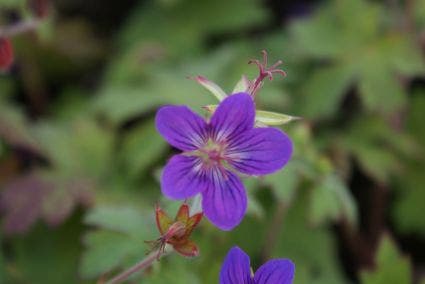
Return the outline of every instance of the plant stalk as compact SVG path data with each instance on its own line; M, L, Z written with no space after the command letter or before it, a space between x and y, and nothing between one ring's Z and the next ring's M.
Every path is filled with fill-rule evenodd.
M156 251L151 252L148 256L136 264L113 278L105 283L106 284L116 284L121 283L128 279L129 277L135 273L145 269L151 265L155 260L159 260L161 256L159 250L154 250Z

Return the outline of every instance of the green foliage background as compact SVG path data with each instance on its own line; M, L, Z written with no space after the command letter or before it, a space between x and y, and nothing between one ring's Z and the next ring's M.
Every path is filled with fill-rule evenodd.
M245 63L266 49L273 60L282 59L288 76L267 83L258 96L259 108L303 117L282 127L294 141L295 155L287 167L273 175L245 180L249 198L248 214L240 226L230 232L218 231L205 218L193 238L200 247L201 255L193 260L173 254L154 264L151 269L131 279L132 283L216 283L223 258L232 245L238 245L251 256L254 269L270 258L289 257L296 263L295 284L339 284L343 283L384 284L424 283L425 219L422 214L425 198L425 76L424 53L425 1L382 1L348 0L309 1L209 0L83 1L57 0L51 3L51 13L36 31L14 37L15 64L11 71L0 75L0 189L1 219L0 283L94 283L102 277L108 278L144 257L147 249L144 241L159 237L154 221L154 205L158 202L173 215L179 204L161 197L158 179L161 168L173 152L156 131L153 120L156 109L163 104L187 104L202 114L202 106L216 103L215 98L188 76L203 75L230 92L243 73L254 79L257 69ZM31 17L24 0L0 0L0 23L4 25Z

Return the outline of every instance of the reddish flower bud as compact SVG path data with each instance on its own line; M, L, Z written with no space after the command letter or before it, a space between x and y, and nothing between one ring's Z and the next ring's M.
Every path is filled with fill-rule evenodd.
M199 213L189 216L189 206L186 204L182 204L174 220L170 219L164 211L158 206L156 208L156 221L158 229L161 235L156 241L146 241L153 246L153 249L158 249L158 259L164 251L166 243L173 246L174 250L184 256L191 257L197 256L199 252L197 245L192 241L189 238L193 230L198 224L202 218L203 213Z
M27 5L30 10L35 17L40 18L45 18L49 13L49 0L28 0L27 3Z
M0 71L4 71L9 69L13 62L14 57L12 45L9 39L0 37Z

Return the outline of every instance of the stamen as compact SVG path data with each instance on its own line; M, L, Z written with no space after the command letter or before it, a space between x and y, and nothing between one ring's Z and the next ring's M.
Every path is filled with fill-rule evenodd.
M284 63L280 60L279 60L271 66L267 68L268 62L268 55L266 51L262 50L263 59L263 63L262 63L258 60L251 60L247 63L250 64L256 64L259 70L259 74L258 77L254 80L250 82L250 85L248 89L248 93L255 98L256 95L258 91L262 86L263 84L263 80L268 77L271 82L273 79L273 73L277 73L285 77L286 75L285 71L276 68L279 66Z

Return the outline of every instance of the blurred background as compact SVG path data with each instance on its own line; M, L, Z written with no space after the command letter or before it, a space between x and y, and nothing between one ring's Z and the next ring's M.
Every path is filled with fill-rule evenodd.
M259 108L303 117L282 127L295 142L295 156L283 170L273 175L245 180L249 198L248 214L240 225L231 232L220 231L204 219L192 237L200 247L200 257L187 259L175 254L162 259L143 274L132 278L133 283L217 283L222 261L230 247L237 244L250 255L254 269L270 258L291 258L296 264L296 284L339 284L343 283L386 284L425 283L425 130L425 67L423 57L425 46L425 0L419 0L322 0L283 1L275 0L129 0L123 1L83 0L0 0L0 27L30 26L10 37L13 46L14 64L0 73L0 283L63 283L94 283L102 277L108 278L144 257L148 247L144 242L159 237L154 221L154 206L157 201L173 216L180 204L161 197L158 177L162 166L174 151L156 132L153 120L157 107L163 104L187 104L202 114L203 105L216 103L216 99L188 76L203 75L230 92L243 73L251 79L257 75L257 67L247 64L249 59L260 58L262 48L269 52L271 62L282 58L287 75L266 83L257 97Z

